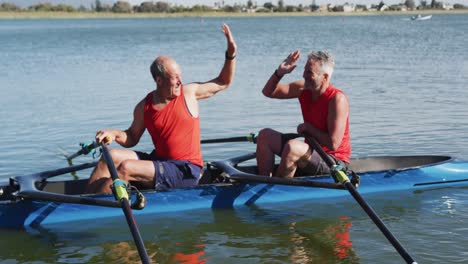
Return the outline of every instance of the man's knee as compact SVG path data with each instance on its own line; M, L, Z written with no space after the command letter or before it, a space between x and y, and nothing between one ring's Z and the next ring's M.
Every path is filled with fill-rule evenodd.
M293 139L288 141L284 144L282 155L290 156L294 156L298 158L302 156L304 153L304 145L305 143L298 140Z
M121 179L128 182L129 179L132 174L132 169L131 160L124 160L123 162L122 160L117 168L117 169L120 179Z
M128 159L128 155L126 153L119 149L109 149L109 152L111 156L114 163L115 164L117 165L121 163L123 160Z
M278 132L270 128L265 128L260 131L257 138L257 145L264 146L273 146L276 144L280 144L276 141L280 140L281 134Z

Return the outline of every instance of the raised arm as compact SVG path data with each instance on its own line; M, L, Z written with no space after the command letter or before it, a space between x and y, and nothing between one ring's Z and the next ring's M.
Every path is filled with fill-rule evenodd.
M199 99L209 98L218 92L225 89L230 85L233 80L235 71L235 59L237 52L237 46L235 42L229 27L227 24L223 24L222 30L226 38L227 42L227 49L225 53L225 61L220 73L216 78L206 82L202 83L193 83L189 84L187 88L195 93L196 98Z
M262 93L266 96L272 98L285 99L298 97L304 86L304 81L300 80L286 84L280 84L279 82L284 75L290 73L296 68L296 64L300 57L300 53L297 49L296 51L290 53L286 59L282 62L271 76L263 88Z
M145 130L144 121L144 104L145 100L144 99L138 103L134 110L134 118L132 123L128 129L124 131L116 129L107 129L99 130L96 135L96 141L99 143L103 142L106 144L110 144L114 141L124 147L129 148L135 146L139 141L141 137Z

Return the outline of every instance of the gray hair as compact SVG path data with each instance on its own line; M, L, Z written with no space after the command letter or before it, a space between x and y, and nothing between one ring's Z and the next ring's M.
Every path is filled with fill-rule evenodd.
M335 62L333 55L330 52L326 51L312 51L312 52L308 54L308 60L311 60L319 62L321 67L321 73L327 73L330 78L333 73Z
M159 77L166 78L166 70L164 66L164 60L163 60L159 57L154 60L150 67L150 71L154 80L155 81L156 81L156 77Z

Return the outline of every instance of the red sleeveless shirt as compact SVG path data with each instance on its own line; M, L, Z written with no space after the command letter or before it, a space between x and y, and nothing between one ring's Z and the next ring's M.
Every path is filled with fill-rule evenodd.
M161 110L156 110L153 105L153 91L146 96L144 110L144 120L145 126L151 137L156 150L156 155L158 158L174 160L186 160L203 168L203 163L200 142L200 122L199 117L193 117L189 111L185 100L182 86L181 94L170 102Z
M303 90L299 97L299 101L301 106L302 113L304 121L313 125L319 129L323 131L328 132L328 126L327 122L328 114L328 107L330 102L334 96L338 93L344 94L342 91L331 85L325 91L317 100L313 101L311 99L312 94L310 90ZM333 151L322 145L323 150L341 160L349 163L351 154L351 149L349 127L349 115L346 122L345 132L340 145L337 150Z

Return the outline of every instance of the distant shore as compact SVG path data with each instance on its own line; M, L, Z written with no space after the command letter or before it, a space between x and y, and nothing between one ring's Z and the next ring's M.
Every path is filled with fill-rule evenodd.
M370 16L393 15L405 15L412 16L418 14L468 14L468 9L459 9L455 10L427 10L405 11L396 11L372 12L368 11L362 12L286 12L264 13L244 13L222 12L196 12L174 13L107 13L85 12L0 12L0 19L77 19L100 18L166 18L189 17L272 17L315 16Z

